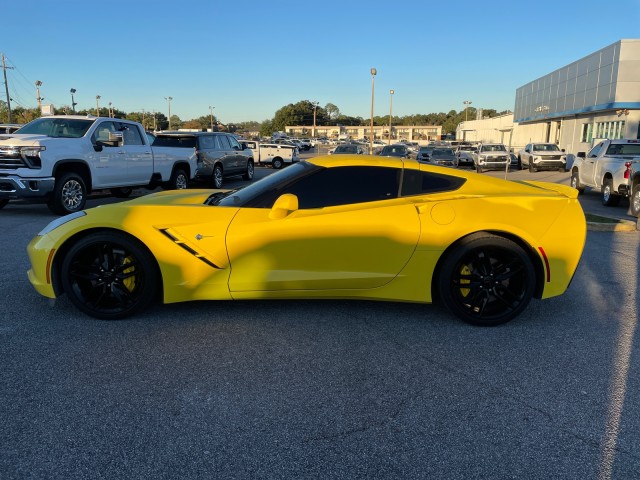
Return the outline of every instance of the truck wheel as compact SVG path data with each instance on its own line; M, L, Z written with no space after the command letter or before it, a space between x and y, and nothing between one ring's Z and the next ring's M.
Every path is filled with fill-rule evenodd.
M283 163L282 159L278 158L274 158L272 162L272 167L275 169L280 169L283 167Z
M223 174L222 167L218 164L219 165L215 165L212 177L213 184L214 188L219 189L221 189L223 184Z
M619 204L621 196L615 194L613 188L613 184L612 179L606 178L603 183L601 191L602 195L602 204L605 206L615 206Z
M83 178L78 174L71 172L66 172L56 179L54 190L51 198L48 203L48 206L53 213L60 215L70 214L83 209L86 203L87 191Z
M523 169L522 164L522 162L521 157L518 157L517 164L517 170L521 170Z
M530 159L529 161L528 168L531 173L535 172L537 170L534 167L533 163Z
M584 191L584 187L580 184L578 171L575 169L572 173L571 180L571 187L577 189L579 194L582 194Z
M166 190L175 190L186 189L188 186L188 177L184 170L180 168L176 168L173 172L169 181L162 186Z
M243 176L243 180L245 180L249 181L253 179L254 173L254 165L253 160L249 159L247 163L246 172Z
M635 185L634 184L632 194L630 200L630 206L631 214L636 217L640 216L640 183L639 183Z
M3 199L1 200L0 201L0 209L4 208L4 206L6 206L8 204L9 200L7 199Z
M117 188L114 188L110 189L111 195L117 198L127 198L132 194L133 190L133 188L129 187L121 187Z

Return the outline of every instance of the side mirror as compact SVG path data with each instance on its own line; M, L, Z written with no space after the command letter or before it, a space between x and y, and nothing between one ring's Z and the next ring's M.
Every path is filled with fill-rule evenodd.
M586 152L578 152L576 156L580 158L586 158Z
M298 199L296 195L292 194L283 194L277 199L271 209L269 216L269 218L274 219L280 219L284 218L290 214L298 209Z

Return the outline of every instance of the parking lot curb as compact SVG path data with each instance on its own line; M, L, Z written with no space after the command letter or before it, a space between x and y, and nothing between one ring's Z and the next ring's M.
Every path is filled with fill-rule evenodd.
M606 231L615 232L634 232L640 230L640 223L636 223L631 221L623 220L618 220L617 222L613 223L591 222L587 222L587 229L590 231L598 231L602 232Z

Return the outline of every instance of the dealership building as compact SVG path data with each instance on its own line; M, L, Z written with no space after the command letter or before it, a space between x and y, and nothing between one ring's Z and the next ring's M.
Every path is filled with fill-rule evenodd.
M624 39L519 87L516 91L513 113L498 117L461 122L457 129L455 137L459 140L505 143L514 151L531 142L549 142L557 144L569 153L588 150L596 139L640 139L640 39Z

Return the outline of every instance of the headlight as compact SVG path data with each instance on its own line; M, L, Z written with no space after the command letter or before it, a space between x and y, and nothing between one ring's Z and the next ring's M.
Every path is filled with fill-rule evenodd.
M38 233L37 236L43 236L47 234L66 223L82 216L86 215L86 211L78 211L56 219L51 222Z
M29 165L35 167L40 167L41 163L40 152L46 150L46 146L35 146L33 147L21 147L20 152L21 158Z

